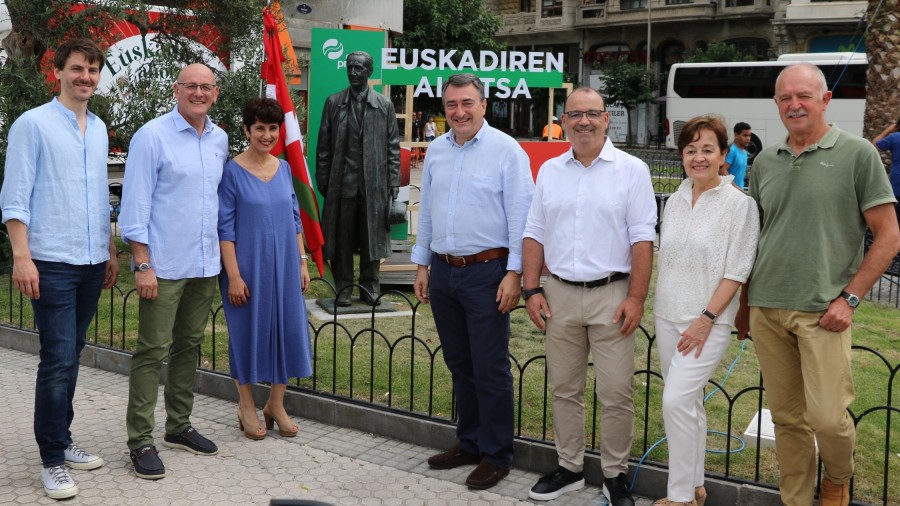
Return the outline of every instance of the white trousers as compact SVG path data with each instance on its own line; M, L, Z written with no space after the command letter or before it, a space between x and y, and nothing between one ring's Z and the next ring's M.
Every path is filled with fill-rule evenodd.
M676 323L657 317L655 321L656 337L662 372L665 382L663 397L663 413L669 452L669 468L667 498L675 502L689 502L695 499L695 488L703 485L705 453L707 438L707 418L703 404L704 388L719 364L730 342L731 326L726 324L714 324L705 343L700 357L695 357L695 350L685 356L678 352L676 347L682 333L689 327L689 323Z

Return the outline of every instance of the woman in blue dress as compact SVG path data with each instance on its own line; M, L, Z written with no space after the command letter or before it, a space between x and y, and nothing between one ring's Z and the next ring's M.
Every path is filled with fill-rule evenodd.
M252 99L243 110L244 131L249 141L249 148L226 164L219 190L219 233L223 271L220 275L220 285L228 330L230 371L239 392L238 423L247 438L262 439L266 434L260 423L250 386L261 381L272 383L269 398L263 409L267 429L272 429L277 422L280 436L294 437L299 430L286 413L283 401L288 378L309 376L311 372L309 332L303 293L308 287L309 279L297 199L294 193L290 165L269 153L278 141L284 114L277 101L270 99Z

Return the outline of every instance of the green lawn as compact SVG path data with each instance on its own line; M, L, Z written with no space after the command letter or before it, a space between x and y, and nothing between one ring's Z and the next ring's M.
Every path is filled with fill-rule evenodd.
M297 385L443 418L451 418L453 409L450 378L440 354L430 306L418 307L414 317L319 321L311 318L316 376L298 381ZM864 301L855 316L854 343L877 350L881 356L860 350L854 351L854 372L858 397L851 409L856 416L875 408L859 422L855 498L869 503L881 502L884 462L887 457L891 475L888 497L900 497L900 419L895 415L890 426L891 446L886 448L888 412L876 408L887 404L891 372L900 368L898 313L897 309ZM513 311L510 348L517 401L517 435L538 439L552 439L552 414L546 392L542 334L533 326L523 308ZM733 342L713 379L725 387L707 401L709 429L739 437L757 409L759 374L752 341L741 351L742 343ZM117 289L103 293L96 323L89 332L89 338L99 344L119 349L133 350L137 332L137 299L132 290L133 277L127 270L127 254L120 256L123 269ZM631 455L638 458L664 435L660 405L662 381L654 374L639 373L635 377L635 439ZM753 447L740 452L707 454L707 472L769 483L777 483L777 467L772 450L762 450L758 472ZM227 328L217 299L202 351L201 367L227 372ZM9 275L0 276L0 321L33 329L31 306L9 287ZM656 349L649 344L652 334L652 287L643 321L645 331L636 338L636 370L659 370ZM601 426L594 418L593 389L590 382L585 401L587 445L598 448ZM326 283L314 280L308 298L332 295ZM666 462L668 449L663 442L650 453L647 460ZM727 442L724 435L709 435L708 448L724 450ZM412 294L387 296L409 310ZM741 355L727 379L726 372L737 356ZM739 440L731 439L732 450L740 446ZM894 381L894 399L900 394ZM733 426L728 428L729 410ZM644 419L648 419L645 438Z

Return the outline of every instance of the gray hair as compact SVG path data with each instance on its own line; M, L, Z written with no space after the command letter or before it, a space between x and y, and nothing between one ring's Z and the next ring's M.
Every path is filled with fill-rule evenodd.
M817 82L822 96L828 91L826 79L821 69L817 66L811 63L805 62L799 62L790 64L784 67L777 77L775 86L777 90L783 75L785 75L788 71L793 70L804 69L812 73Z
M478 92L481 100L485 100L485 92L484 85L480 78L471 73L464 73L460 74L455 74L446 79L442 86L442 95L444 94L449 86L460 87L464 87L470 84L474 85Z

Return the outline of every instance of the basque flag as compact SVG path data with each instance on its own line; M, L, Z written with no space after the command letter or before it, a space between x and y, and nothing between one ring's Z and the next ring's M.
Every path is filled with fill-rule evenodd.
M323 246L324 240L321 228L316 196L311 183L311 178L302 149L302 137L294 105L290 97L281 62L285 59L278 38L278 24L268 7L263 9L264 27L263 39L266 57L261 70L261 79L266 80L266 97L276 99L281 105L285 115L279 141L270 153L275 156L284 155L291 168L293 177L297 180L294 185L299 204L304 237L310 254L317 266L320 276L324 276Z

